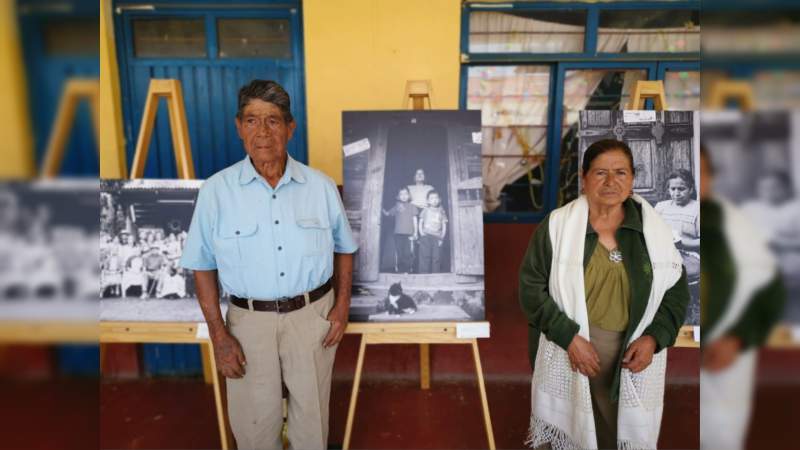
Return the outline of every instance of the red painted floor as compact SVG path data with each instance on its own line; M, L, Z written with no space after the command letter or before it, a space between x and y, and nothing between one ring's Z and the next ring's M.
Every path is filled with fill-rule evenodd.
M390 449L481 449L487 446L476 382L434 381L431 390L421 391L416 382L363 380L358 402L351 449ZM106 382L101 385L101 432L100 449L123 448L197 449L218 448L219 440L216 430L212 389L198 380L173 380L166 381L146 381ZM487 390L497 447L507 449L522 448L527 430L530 390L528 383L488 380ZM659 448L670 449L697 448L699 440L698 432L697 385L668 385L666 403L673 406L665 410L662 434ZM330 448L341 448L351 385L351 380L335 380L332 393Z
M97 448L99 435L99 392L97 379L20 380L3 379L0 383L0 449L19 450L84 450Z

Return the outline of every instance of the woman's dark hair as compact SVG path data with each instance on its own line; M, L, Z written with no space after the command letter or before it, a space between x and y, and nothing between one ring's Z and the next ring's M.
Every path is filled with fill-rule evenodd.
M582 167L582 171L584 175L588 173L593 160L604 153L612 151L622 151L629 161L631 169L633 175L635 175L635 167L632 152L630 148L625 142L614 139L603 139L593 143L588 147L583 156Z
M287 124L294 121L291 111L290 97L281 85L274 81L270 80L253 79L249 84L241 87L238 93L238 101L237 118L242 119L242 115L245 108L252 99L259 99L265 102L275 104L280 110L284 120Z
M697 194L696 187L694 182L694 178L691 172L685 169L676 169L668 174L665 180L665 184L667 189L669 188L669 181L673 179L679 179L683 180L686 185L692 190L693 194Z

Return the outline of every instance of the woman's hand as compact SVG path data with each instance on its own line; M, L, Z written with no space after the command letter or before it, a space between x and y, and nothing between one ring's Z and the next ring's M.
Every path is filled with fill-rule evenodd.
M728 368L736 359L740 352L742 344L739 338L732 336L724 336L708 344L702 351L702 368L711 372L719 371Z
M656 345L655 339L649 335L643 335L630 344L623 357L622 367L629 369L632 373L637 373L645 369L651 364Z
M599 365L600 361L595 349L589 341L577 334L573 338L567 349L568 354L573 371L577 371L589 377L594 377L599 373L600 367Z

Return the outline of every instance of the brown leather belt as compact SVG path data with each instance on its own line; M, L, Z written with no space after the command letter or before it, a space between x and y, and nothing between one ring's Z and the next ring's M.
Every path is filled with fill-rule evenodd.
M302 308L306 305L304 293L293 297L286 297L274 300L264 300L243 298L232 295L230 297L230 302L239 307L250 310L249 301L252 301L252 311L277 312L281 314L291 312ZM309 298L309 303L317 301L330 291L332 287L332 278L319 287L307 293Z

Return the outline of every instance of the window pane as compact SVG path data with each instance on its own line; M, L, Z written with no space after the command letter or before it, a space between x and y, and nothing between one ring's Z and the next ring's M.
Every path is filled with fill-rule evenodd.
M544 154L526 158L497 156L493 157L484 156L484 211L489 212L526 213L542 211L544 198L544 179L545 167ZM504 176L510 181L499 187L499 191L493 194L490 199L486 193L492 189L486 182L487 174L491 180L497 175Z
M45 51L48 55L59 56L97 56L99 53L99 21L96 19L65 19L47 23L43 26L43 39Z
M700 51L700 30L699 11L687 10L607 10L600 12L598 36L598 51L606 53L629 53L658 52L679 53Z
M563 205L577 197L579 172L578 163L578 133L579 111L584 110L614 110L625 109L629 101L631 93L637 81L647 79L647 70L572 70L565 73L562 123L562 135L558 205Z
M469 45L469 52L474 53L560 53L583 52L584 44L586 14L584 10L559 10L555 11L531 11L507 13L503 12L474 12L470 14Z
M541 210L543 163L546 149L548 100L550 77L550 68L546 66L472 66L468 70L467 109L482 110L482 171L484 186L484 208L485 212L502 211L532 212ZM531 175L533 184L527 179L530 170L536 170Z
M220 58L271 58L288 59L292 57L290 27L289 20L283 19L221 19L217 21Z
M671 110L690 111L699 110L700 106L700 71L666 71L664 81L667 109Z
M206 57L206 40L204 23L203 19L180 19L170 18L168 19L138 19L133 21L134 45L134 52L137 57Z

